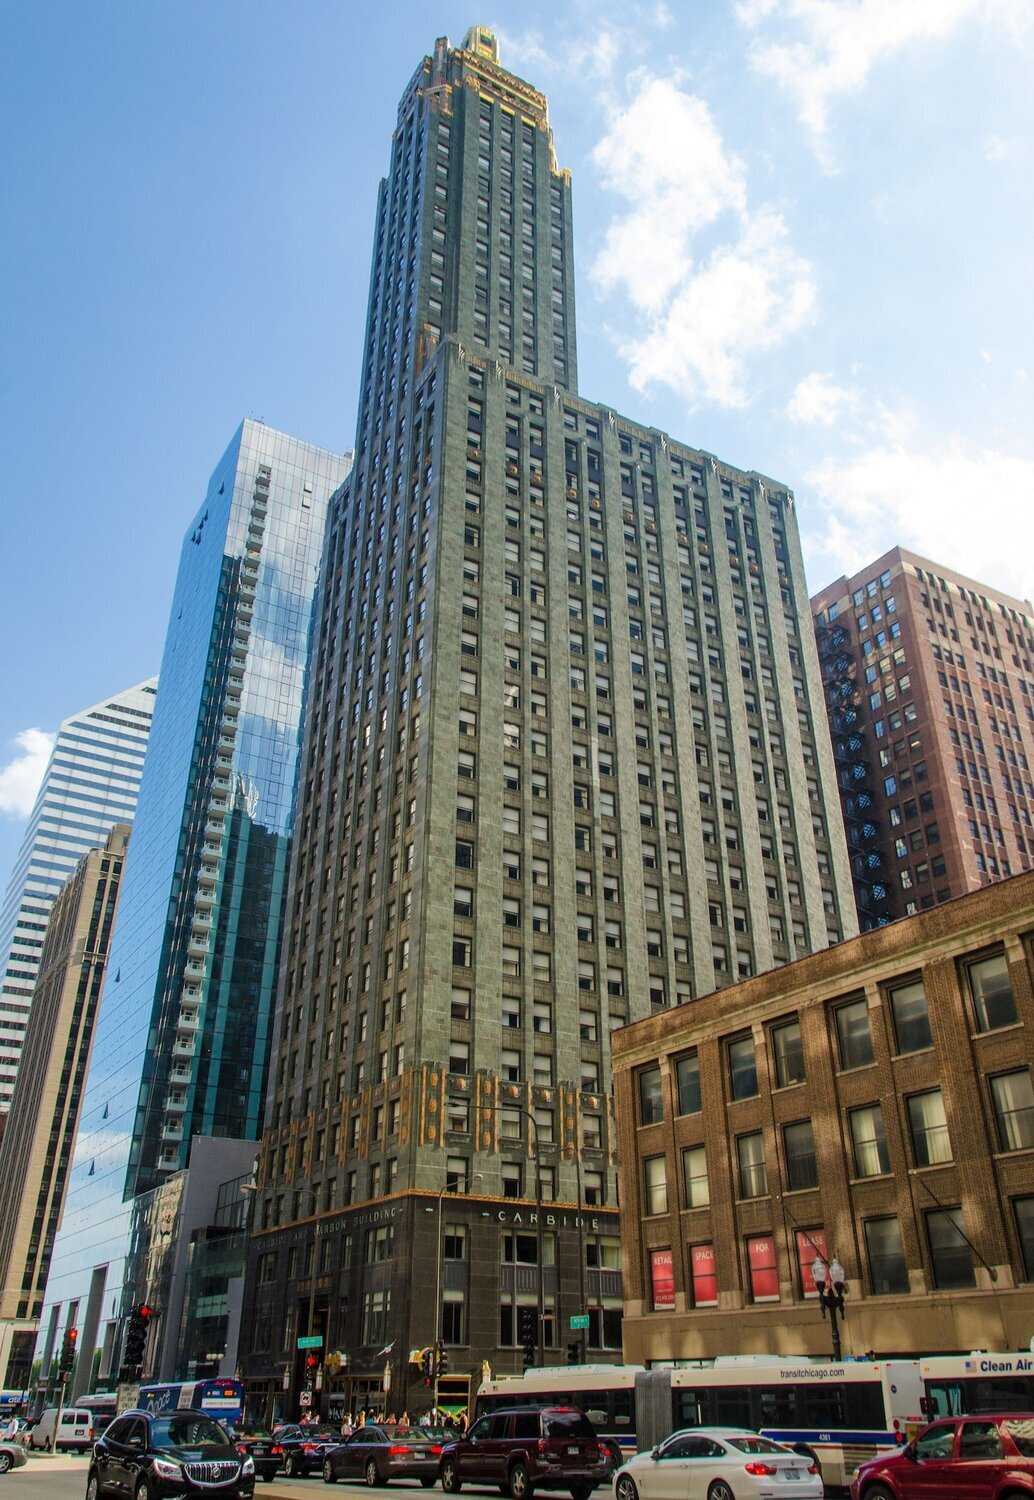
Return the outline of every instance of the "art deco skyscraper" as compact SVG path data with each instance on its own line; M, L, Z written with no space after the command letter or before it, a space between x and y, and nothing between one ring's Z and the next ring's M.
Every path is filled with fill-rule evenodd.
M100 843L115 823L133 819L154 706L157 679L149 679L70 716L62 722L26 829L0 914L0 1112L10 1105L51 905L84 854Z
M532 1311L545 1349L558 1347L574 1314L588 1313L588 1350L618 1349L621 1296L609 1105L611 1028L812 950L855 930L851 887L792 499L785 486L739 470L577 396L570 178L557 164L544 95L501 68L494 36L475 27L459 49L440 39L405 88L378 203L354 473L331 505L309 672L309 705L247 1304L242 1370L256 1400L296 1413L304 1369L299 1334L349 1356L319 1399L353 1409L380 1401L387 1358L394 1407L428 1404L404 1355L439 1336L450 1346L449 1394L463 1404L482 1362L515 1368L524 1309Z

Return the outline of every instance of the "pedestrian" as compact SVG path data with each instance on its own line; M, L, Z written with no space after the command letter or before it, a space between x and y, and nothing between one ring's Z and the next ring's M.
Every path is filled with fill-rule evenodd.
M385 1424L391 1426L396 1426L396 1420L395 1415L392 1413L387 1416L385 1420Z

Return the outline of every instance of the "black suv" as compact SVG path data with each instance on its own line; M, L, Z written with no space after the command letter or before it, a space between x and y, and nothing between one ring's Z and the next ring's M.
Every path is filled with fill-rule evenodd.
M175 1410L161 1415L137 1411L122 1413L112 1422L93 1448L87 1487L87 1500L99 1500L105 1496L118 1496L122 1500L170 1500L174 1497L207 1496L214 1500L250 1500L254 1492L254 1463L237 1452L225 1428L205 1414L187 1410Z
M453 1495L466 1483L495 1485L515 1500L529 1500L535 1490L567 1490L575 1500L587 1500L594 1488L609 1481L613 1466L590 1421L576 1407L517 1407L494 1411L479 1418L462 1438L444 1445L439 1467L442 1489Z

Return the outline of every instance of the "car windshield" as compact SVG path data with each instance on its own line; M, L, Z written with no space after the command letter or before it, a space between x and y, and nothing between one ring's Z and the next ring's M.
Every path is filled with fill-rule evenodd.
M393 1443L402 1444L419 1444L445 1440L446 1434L440 1430L422 1427L395 1427L384 1428Z
M569 1439L574 1438L595 1438L595 1431L587 1419L578 1411L568 1413L550 1413L545 1418L546 1435L551 1438Z
M783 1446L763 1437L757 1436L730 1437L726 1440L730 1446L745 1454L787 1454L787 1449Z
M340 1429L332 1427L313 1424L299 1429L301 1437L307 1441L316 1440L322 1441L327 1440L341 1441Z
M207 1416L188 1412L181 1412L151 1420L151 1446L158 1448L227 1448L231 1445L227 1432L217 1423Z
M237 1437L242 1440L248 1440L265 1439L269 1438L270 1434L267 1429L257 1428L244 1428L238 1430Z
M1025 1457L1034 1457L1034 1418L1020 1420L1008 1421L1003 1424L1004 1429L1012 1439L1020 1453Z

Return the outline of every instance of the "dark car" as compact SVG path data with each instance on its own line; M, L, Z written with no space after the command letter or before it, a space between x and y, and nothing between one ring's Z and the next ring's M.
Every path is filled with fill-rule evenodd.
M240 1453L252 1458L256 1475L266 1482L271 1482L281 1467L282 1453L271 1434L267 1430L257 1427L243 1427L235 1430L233 1436L234 1445Z
M851 1485L851 1500L1019 1500L1025 1496L1034 1497L1034 1412L973 1414L939 1420L928 1426L901 1451L860 1465Z
M273 1449L282 1464L284 1476L288 1478L305 1476L322 1470L324 1459L332 1449L341 1445L343 1441L339 1428L314 1423L310 1424L288 1424L275 1428L273 1434Z
M116 1496L123 1500L177 1500L190 1496L207 1496L214 1500L244 1500L254 1494L254 1467L250 1458L237 1452L225 1428L205 1414L189 1410L178 1410L164 1414L125 1412L115 1418L93 1448L87 1483L87 1500L98 1500L104 1496Z
M481 1416L464 1436L445 1445L438 1468L443 1490L456 1494L464 1483L493 1484L517 1500L528 1500L535 1490L566 1490L577 1500L587 1500L594 1488L610 1479L612 1464L590 1421L576 1407L513 1407Z
M333 1483L340 1479L362 1477L369 1487L381 1486L393 1479L417 1479L428 1489L436 1483L443 1446L454 1435L441 1429L418 1426L367 1425L360 1429L324 1458L322 1471L325 1483Z

